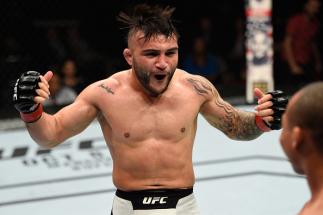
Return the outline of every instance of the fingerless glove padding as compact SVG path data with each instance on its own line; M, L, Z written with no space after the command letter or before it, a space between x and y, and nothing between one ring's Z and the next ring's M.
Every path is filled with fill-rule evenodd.
M38 83L40 80L40 73L39 73L35 71L28 71L24 73L17 80L14 89L13 100L15 108L20 112L24 113L28 113L32 112L36 109L37 105L34 101L34 98L37 94L35 89L39 88Z

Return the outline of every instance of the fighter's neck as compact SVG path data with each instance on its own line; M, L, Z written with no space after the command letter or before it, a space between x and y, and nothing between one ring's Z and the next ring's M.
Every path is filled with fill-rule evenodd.
M316 196L323 197L323 179L322 181L323 175L323 168L314 168L307 171L307 174L306 172L308 182L312 195L313 198L316 198ZM315 166L317 167L317 165Z

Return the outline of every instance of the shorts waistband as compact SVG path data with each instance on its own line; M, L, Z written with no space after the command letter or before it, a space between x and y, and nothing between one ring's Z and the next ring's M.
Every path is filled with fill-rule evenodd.
M147 209L159 209L176 208L178 201L179 200L193 193L193 188L190 188L186 189L156 189L148 190L128 191L124 191L117 189L116 194L116 196L126 200L131 201L134 210Z

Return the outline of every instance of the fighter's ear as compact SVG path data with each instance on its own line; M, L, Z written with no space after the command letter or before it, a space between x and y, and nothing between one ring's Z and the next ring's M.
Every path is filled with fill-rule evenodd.
M129 48L125 48L123 52L124 57L127 62L131 67L132 65L132 54L130 49Z
M298 126L295 126L292 130L292 145L293 149L299 152L300 153L304 153L306 152L308 147L307 148L306 144L304 140L305 138L305 134L303 129Z

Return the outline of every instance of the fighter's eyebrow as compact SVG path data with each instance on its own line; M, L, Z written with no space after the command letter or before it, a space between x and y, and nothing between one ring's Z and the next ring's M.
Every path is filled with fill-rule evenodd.
M158 49L146 49L141 52L143 53L156 52L160 52L160 50ZM178 47L174 47L174 48L167 49L166 52L169 52L178 51Z
M142 51L142 53L146 53L155 52L160 52L160 50L154 49L146 49Z
M166 51L168 52L178 51L179 48L177 47L173 47L175 48L171 48Z

